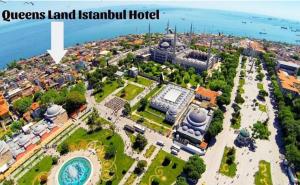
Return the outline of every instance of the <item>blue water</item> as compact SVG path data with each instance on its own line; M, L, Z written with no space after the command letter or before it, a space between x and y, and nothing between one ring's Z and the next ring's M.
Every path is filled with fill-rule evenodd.
M290 43L297 44L296 41L300 39L300 32L293 32L290 30L300 29L300 23L295 21L285 20L277 18L268 19L269 17L245 13L216 10L179 8L161 6L139 5L128 5L121 7L109 7L113 10L133 9L144 10L151 10L160 9L160 20L115 20L111 21L95 20L70 20L65 21L65 48L79 43L83 43L89 41L113 38L120 35L143 33L147 32L148 24L151 23L152 32L163 32L169 19L172 27L176 25L179 32L185 32L189 31L190 24L193 23L195 32L200 33L204 32L209 33L216 33L221 32L228 35L243 36ZM11 61L30 57L44 53L50 48L50 20L34 21L15 21L11 23L7 23L1 20L0 25L0 69L4 67ZM6 9L34 11L51 9L54 10L71 10L72 8L91 9L87 7L93 7L93 10L104 11L109 9L98 4L91 6L92 2L87 6L78 2L67 3L57 2L53 3L47 2L40 2L31 9L27 5L25 8L21 2L9 2L17 4L14 6L10 5L0 6L0 11ZM259 32L266 32L266 35L259 34ZM289 29L281 29L282 25ZM248 23L243 24L244 21Z
M61 167L63 168L60 169L58 177L59 185L83 185L91 175L91 163L85 158L81 157L77 157L70 160Z

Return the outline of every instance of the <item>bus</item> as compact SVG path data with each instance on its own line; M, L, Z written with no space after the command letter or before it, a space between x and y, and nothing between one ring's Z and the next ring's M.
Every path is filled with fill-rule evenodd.
M135 124L134 127L135 131L140 132L138 133L144 134L145 132L145 128L142 126L138 124Z

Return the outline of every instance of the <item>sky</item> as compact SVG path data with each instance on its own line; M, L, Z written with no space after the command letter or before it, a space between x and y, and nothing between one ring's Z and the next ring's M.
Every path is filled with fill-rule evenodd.
M244 12L264 15L276 17L298 21L300 21L300 0L287 1L269 0L251 0L253 1L245 0L230 0L232 1L224 0L170 0L137 0L133 1L123 0L96 0L92 1L76 0L66 0L63 2L69 2L75 6L76 6L76 2L81 2L80 8L90 8L95 6L95 4L102 6L108 6L130 4L156 4L172 6L181 7L195 8L216 9L232 11ZM35 0L35 2L44 1L50 1L48 0ZM1 6L5 6L5 4L1 2L0 7L1 11ZM6 6L9 6L9 3L6 3ZM9 2L13 0L5 0ZM59 0L51 0L54 1L61 1Z

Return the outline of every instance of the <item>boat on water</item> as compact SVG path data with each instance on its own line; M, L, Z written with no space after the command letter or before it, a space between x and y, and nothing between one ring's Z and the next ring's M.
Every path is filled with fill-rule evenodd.
M287 29L287 27L283 26L281 26L281 29Z
M248 23L246 21L242 21L243 25L244 24Z
M300 43L300 40L296 40L297 43Z
M265 32L259 32L259 34L264 35L268 34Z

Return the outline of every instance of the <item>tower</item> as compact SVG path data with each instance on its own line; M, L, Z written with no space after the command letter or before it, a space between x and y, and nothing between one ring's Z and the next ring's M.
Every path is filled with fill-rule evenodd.
M149 22L148 29L148 40L149 54L151 51L151 29L150 24Z
M192 23L191 23L189 35L189 47L191 47L192 43L192 37L193 31L193 27Z
M174 39L173 52L173 57L177 56L176 55L176 47L177 33L177 29L175 25Z
M213 39L211 37L210 41L210 45L208 51L207 59L206 64L206 71L208 68L211 55L211 51Z
M167 23L166 34L169 34L169 28L170 30L169 25L169 19Z

